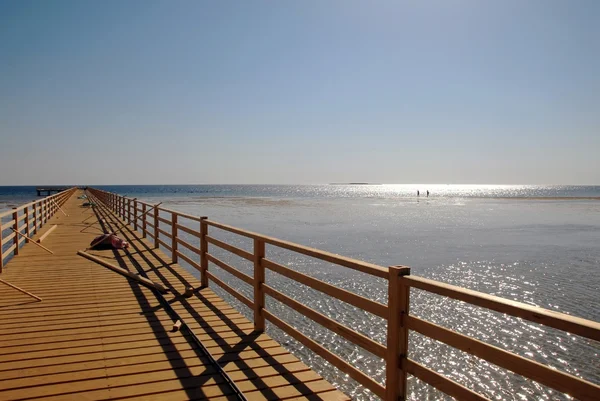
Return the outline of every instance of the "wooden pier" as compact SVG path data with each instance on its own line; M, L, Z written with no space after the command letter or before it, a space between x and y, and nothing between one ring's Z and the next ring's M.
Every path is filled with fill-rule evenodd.
M238 399L234 390L200 350L193 337L197 337L248 400L302 399L319 400L345 400L349 399L265 334L255 332L252 323L214 294L210 288L201 288L199 281L129 229L122 234L132 245L128 251L88 251L93 255L130 271L140 273L172 290L165 296L166 306L155 292L77 254L77 250L84 250L102 230L116 227L121 221L99 208L83 208L79 190L60 206L68 216L56 212L37 235L42 236L52 225L57 227L43 243L54 256L31 244L22 248L0 277L5 280L42 298L41 302L0 283L0 400L80 400L141 399L145 400ZM190 328L173 332L173 325L179 318ZM188 286L196 289L189 299L181 295Z
M0 283L0 399L87 400L133 399L156 400L219 399L274 400L278 399L347 400L344 395L264 333L265 321L270 322L384 400L406 400L406 379L410 375L460 400L486 400L482 395L409 358L408 331L418 332L581 400L598 400L598 385L458 333L409 314L410 288L416 288L600 341L599 323L410 275L410 269L402 266L382 267L240 229L202 217L192 216L104 191L88 189L86 199L79 199L84 191L71 189L0 215L0 249L5 249L0 258L0 278L43 301ZM268 269L387 320L387 341L382 344L300 303L272 287L264 278ZM326 261L387 280L389 284L388 303L379 303L290 269L271 259L266 245ZM385 361L386 383L380 383L264 307L268 295ZM131 243L129 250L90 250L92 261L79 255L97 235L124 227L119 235ZM253 263L254 271L252 277L216 257L212 247L223 249ZM251 322L211 291L210 285L217 285L254 311ZM251 287L252 300L219 279L212 269L223 269ZM212 231L225 231L254 241L252 252L217 239ZM104 267L108 263L169 290L167 294ZM178 265L179 258L200 271L200 280ZM29 237L36 240L53 230L41 243L53 254L34 244L25 245ZM183 232L198 239L198 247L177 235ZM176 322L182 321L181 329L173 330ZM171 254L161 252L159 245Z

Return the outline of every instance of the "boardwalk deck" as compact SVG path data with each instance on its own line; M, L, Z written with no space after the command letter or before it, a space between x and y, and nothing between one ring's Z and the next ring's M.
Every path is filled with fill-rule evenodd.
M0 400L40 399L45 400L112 400L141 399L146 400L235 399L233 391L201 352L187 331L170 332L175 315L166 308L155 292L75 253L85 248L102 230L101 225L114 227L121 222L105 211L81 207L78 190L62 207L68 215L56 214L40 232L38 238L55 223L58 227L42 243L54 252L54 256L31 244L23 248L5 269L2 278L44 299L39 302L7 286L0 285ZM257 334L248 320L207 288L197 291L190 299L179 296L187 286L200 287L198 280L132 231L126 229L123 234L133 245L128 251L89 251L94 255L134 272L145 272L150 279L173 290L166 298L173 309L192 330L249 400L300 399L321 400L348 400L345 396L265 334Z

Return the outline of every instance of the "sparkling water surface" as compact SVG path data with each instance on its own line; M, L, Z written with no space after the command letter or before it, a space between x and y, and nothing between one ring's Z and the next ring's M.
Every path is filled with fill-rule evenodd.
M105 189L152 202L162 201L166 207L194 215L207 215L213 220L385 266L410 265L413 274L597 321L600 315L600 201L586 198L600 196L600 187L562 186L397 186L329 185L325 186L118 186ZM600 383L600 343L418 290L412 289L410 313L440 325L596 383ZM492 399L521 400L561 400L570 398L482 360L412 332L410 339L410 358ZM386 323L381 319L267 270L266 283L379 342L385 343ZM374 300L387 303L387 286L384 280L267 245L267 258ZM268 309L382 383L385 378L385 365L383 361L267 296ZM269 324L268 333L326 378L355 399L363 400L378 399L374 395L276 328ZM408 389L412 400L451 399L411 377ZM252 274L252 264L209 244L210 252L248 274ZM211 271L252 299L252 289L236 278L211 265ZM211 228L211 235L248 250L253 248L250 240ZM210 286L250 318L253 313L214 284ZM197 238L183 234L185 241L197 245ZM197 230L198 222L183 222ZM429 199L422 195L428 188L431 193Z

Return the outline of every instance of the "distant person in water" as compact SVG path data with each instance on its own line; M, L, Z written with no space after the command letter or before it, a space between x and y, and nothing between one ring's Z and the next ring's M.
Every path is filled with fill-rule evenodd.
M429 197L429 190L427 190L427 194L426 192L427 197Z
M418 189L417 192L417 197L419 197L420 193Z

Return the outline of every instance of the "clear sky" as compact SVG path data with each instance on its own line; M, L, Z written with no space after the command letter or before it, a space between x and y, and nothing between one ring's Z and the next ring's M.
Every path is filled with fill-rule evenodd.
M0 184L64 184L317 183L360 181L390 183L600 184L600 0L541 0L319 1L0 1Z

